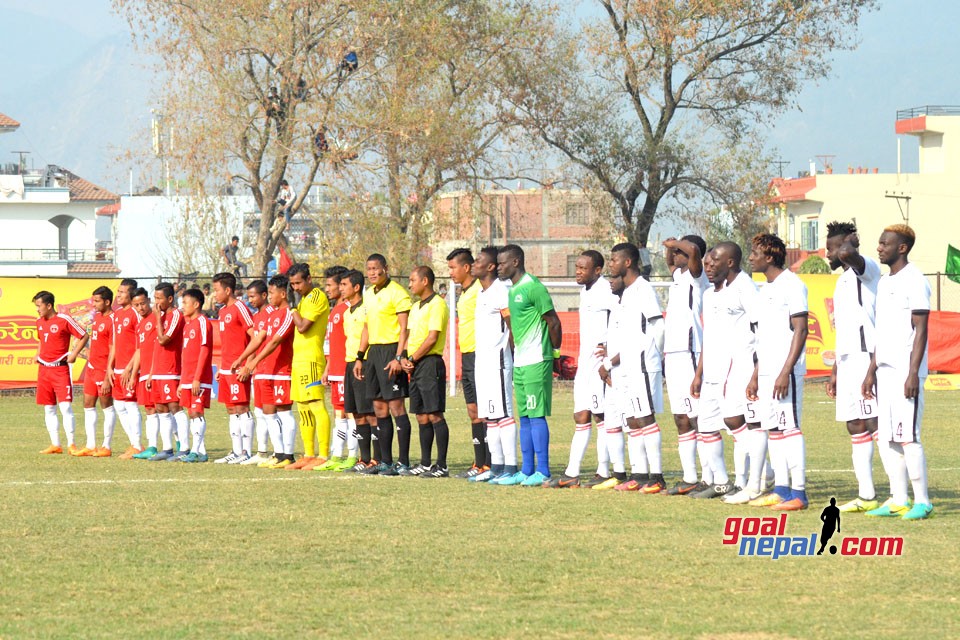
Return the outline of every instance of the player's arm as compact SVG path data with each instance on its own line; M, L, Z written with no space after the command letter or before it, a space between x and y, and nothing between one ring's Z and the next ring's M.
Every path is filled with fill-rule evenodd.
M688 257L688 269L694 278L699 278L703 270L702 257L698 246L689 241L669 238L663 243L666 248L665 255L665 259L667 259L667 265L670 269L671 273L677 268L674 264L674 255L677 250L681 251Z
M139 346L134 352L134 354L130 361L125 368L121 376L121 381L124 387L131 390L135 387L135 380L137 379L139 372L141 352Z
M409 318L409 311L397 312L397 317L400 328L400 334L397 346L396 358L388 362L384 369L391 376L397 376L403 369L400 359L405 358L409 332L408 324Z
M175 332L178 319L178 316L173 316L170 320L170 325L168 331L164 331L164 330L158 314L157 323L158 346L164 346L168 344L172 341L174 332ZM170 313L179 314L179 311L174 310Z
M266 331L254 331L250 341L245 349L239 357L231 365L231 371L234 371L241 367L245 361L257 352L266 339Z
M547 325L550 341L554 350L560 349L562 344L562 326L559 317L554 309L550 309L541 316L544 321Z
M864 399L874 399L875 395L874 390L876 386L876 377L877 365L875 353L872 353L870 364L861 387L861 392Z
M808 331L808 313L801 313L792 315L790 320L793 333L789 352L782 369L775 382L773 392L775 400L788 396L790 385L790 375L799 359L804 352Z
M286 335L279 330L266 344L261 351L250 359L239 371L238 376L241 381L246 380L259 364L277 349L282 343Z
M294 326L298 333L304 334L310 330L315 320L303 318L298 309L294 308L291 312Z
M212 350L207 340L206 331L212 331L212 325L208 330L206 324L202 324L201 344L196 368L193 379L192 388L192 393L195 398L201 395L201 382L204 366ZM201 322L206 322L202 317Z
M826 384L826 394L829 398L834 399L836 398L837 380L837 367L836 363L834 363L831 370L831 374Z
M865 259L858 253L859 241L858 234L854 233L848 235L844 238L843 243L838 251L837 257L843 264L853 269L857 275L861 275L865 272L866 266Z
M905 398L917 398L920 390L919 369L927 348L929 311L925 310L912 310L912 322L915 332L910 361L910 367L904 388Z
M704 352L701 348L700 358L698 360L694 376L691 385L690 390L692 398L699 398L702 386L703 374L704 364L703 366Z
M675 263L675 255L677 247L676 245L677 241L675 237L671 236L663 242L664 250L664 259L668 269L671 274L678 268Z
M90 334L88 332L84 332L82 336L83 337L75 338L75 343L73 348L67 356L67 362L71 364L75 362L80 352L87 344L90 338Z
M353 366L353 375L356 380L363 380L363 363L369 344L367 325L364 323L362 329L360 343L358 348L357 361L362 364Z

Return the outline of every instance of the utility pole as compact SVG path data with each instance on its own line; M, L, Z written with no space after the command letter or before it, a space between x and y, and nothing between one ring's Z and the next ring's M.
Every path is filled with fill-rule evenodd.
M776 164L778 167L779 178L784 178L783 171L783 167L790 165L789 161L781 159L771 161L771 164Z

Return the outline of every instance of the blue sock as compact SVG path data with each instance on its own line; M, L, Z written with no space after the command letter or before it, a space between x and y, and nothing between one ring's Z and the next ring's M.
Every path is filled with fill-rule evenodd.
M785 501L791 499L791 489L787 486L775 486L772 492L779 496Z
M801 499L803 502L808 503L808 500L806 495L805 490L795 490L791 489L790 495L790 499Z
M548 423L544 417L530 418L533 443L536 454L536 469L546 477L550 477L549 462L549 442L550 436Z
M531 419L527 417L520 417L519 436L522 460L521 472L525 475L532 475L534 472L534 460L535 454L534 443L532 434Z

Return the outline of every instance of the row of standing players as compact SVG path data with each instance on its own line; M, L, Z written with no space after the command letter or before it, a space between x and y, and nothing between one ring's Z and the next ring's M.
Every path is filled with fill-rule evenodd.
M581 343L574 395L576 428L566 470L551 478L548 455L553 366L563 333L546 288L526 270L521 247L484 248L476 258L464 248L447 256L452 279L463 288L456 307L465 392L476 461L461 477L492 484L607 489L694 496L783 510L806 509L805 450L800 426L807 326L806 288L785 266L785 246L775 235L754 237L749 262L768 282L759 290L740 268L741 248L727 241L707 250L697 235L665 241L665 257L674 277L665 320L651 285L639 276L639 250L628 242L613 247L609 262L610 280L601 277L606 262L597 251L585 251L576 261ZM326 295L313 285L307 265L296 265L288 274L247 287L253 315L234 296L236 284L229 273L214 277L222 345L220 399L228 409L233 450L217 462L378 474L445 477L449 431L444 416L446 303L433 290L434 273L427 266L414 269L409 284L417 303L387 273L386 258L375 253L366 261L367 290L361 273L337 267L326 271ZM920 430L929 286L907 259L915 236L910 228L900 224L885 230L877 252L892 273L881 280L878 263L859 254L856 229L850 223L831 223L827 249L833 268L843 268L835 298L838 360L827 391L837 399L837 418L849 426L860 496L841 509L916 519L930 514ZM147 293L128 280L118 290L119 311L110 314L110 290L98 289L85 401L88 441L80 455L109 455L109 443L95 448L96 400L108 405L111 394L132 446L124 455L152 460L206 461L204 417L212 385L212 330L201 314L203 292L187 291L182 310L174 309L172 287L157 285L152 312ZM44 321L56 324L49 293L36 296L41 334L39 404L44 404L55 453L59 446L55 407L59 385L43 383L82 348L82 330L63 316L64 328L81 338L70 353L43 358ZM664 372L677 426L683 479L668 490L663 476L659 425ZM879 506L871 478L874 439L891 482L891 498ZM593 479L580 483L580 468L595 421L599 467ZM420 429L421 459L416 466L409 462L411 430L403 401L408 395ZM723 458L723 429L733 436L735 472L730 480ZM322 400L324 384L331 383L337 424L332 431ZM878 291L884 283L893 292L878 301L895 306L876 327ZM148 448L140 452L138 401L146 411ZM296 401L305 456L294 460ZM518 465L512 395L516 394L523 467ZM896 381L905 385L902 394L875 393ZM288 285L301 296L295 309L287 304ZM193 447L174 451L174 441L186 443L192 431ZM631 474L625 470L624 431L630 456ZM395 421L399 458L391 458ZM252 379L256 419L248 412ZM914 484L914 502L906 495L908 479ZM268 435L275 454L265 454Z

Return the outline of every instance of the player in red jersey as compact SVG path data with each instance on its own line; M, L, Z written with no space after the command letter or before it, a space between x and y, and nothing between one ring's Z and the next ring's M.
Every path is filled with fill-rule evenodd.
M189 428L186 416L179 403L178 389L181 376L183 332L184 320L182 313L174 305L174 286L169 283L159 283L154 290L154 317L157 339L155 346L152 367L146 381L147 389L151 392L159 420L160 433L163 449L147 460L152 461L162 461L174 456L174 431L176 430L181 449L185 449L189 442Z
M122 383L122 374L136 353L137 343L136 331L140 318L132 303L133 294L137 287L137 281L132 279L123 279L118 289L114 301L119 307L113 314L113 329L106 369L107 373L103 381L102 390L103 394L112 396L117 418L128 437L130 445L124 453L120 455L120 459L129 459L135 454L141 452L141 421L136 399L135 387L129 389Z
M138 288L131 294L132 305L139 318L136 333L137 348L133 357L122 374L122 384L127 390L134 389L138 405L144 408L146 425L147 447L140 452L131 456L135 459L148 459L158 452L159 420L151 392L145 386L151 370L157 337L155 321L150 296L144 288Z
M344 382L346 367L346 337L344 331L344 319L349 306L341 296L340 280L349 270L341 266L335 266L324 270L325 290L331 309L328 319L324 352L326 359L326 368L321 379L323 384L329 384L331 391L330 396L334 411L329 459L324 463L314 468L318 471L338 471L353 467L357 463L358 449L355 420L344 409Z
M219 312L218 323L221 347L221 360L217 375L219 380L218 400L227 407L232 449L227 455L214 461L218 463L239 464L250 457L254 430L254 420L249 408L250 402L250 382L238 379L231 366L247 347L250 337L247 332L254 325L249 311L244 303L236 298L236 277L230 273L223 272L214 275L212 288L215 299L222 307Z
M204 413L205 408L209 408L212 391L213 326L210 320L202 314L202 310L205 296L199 288L186 289L182 296L182 309L185 320L183 331L182 364L182 372L179 390L179 404L186 408L190 422L190 430L193 437L192 446L188 452L182 442L180 451L169 460L191 463L208 461L204 439L206 428Z
M108 287L102 286L94 290L92 297L94 312L91 328L87 361L84 373L83 398L86 445L74 454L79 457L111 457L111 444L116 418L111 394L103 389L104 380L108 377L107 372L114 318L112 310L113 293ZM96 430L98 419L96 405L99 399L104 416L104 438L102 447L96 446Z
M74 443L75 419L71 405L73 397L71 366L90 338L80 325L71 317L56 312L54 308L55 300L54 295L47 291L39 291L32 300L37 308L38 317L36 324L39 343L35 361L38 365L38 376L36 394L36 403L44 407L45 422L51 441L51 446L40 452L44 454L61 454L57 408L59 404L69 452L74 455L77 449ZM75 346L70 350L71 337L76 338Z
M263 395L263 410L268 420L275 422L281 433L282 449L274 454L274 460L260 463L259 467L283 468L293 464L297 427L292 411L291 378L295 325L287 299L288 277L281 275L270 278L268 293L270 305L275 307L268 320L265 346L239 370L238 375L242 380L247 380L253 372L257 371L257 382Z
M262 279L251 281L247 288L247 301L256 311L252 318L254 326L248 331L250 341L245 350L229 368L233 371L238 371L250 356L258 352L265 345L268 319L274 309L268 302L267 285ZM246 465L258 465L271 459L268 453L267 437L268 433L275 451L282 451L279 429L272 418L269 422L263 412L263 394L256 382L255 372L252 387L256 429L257 453L239 464Z

